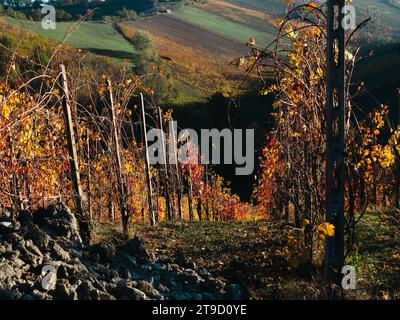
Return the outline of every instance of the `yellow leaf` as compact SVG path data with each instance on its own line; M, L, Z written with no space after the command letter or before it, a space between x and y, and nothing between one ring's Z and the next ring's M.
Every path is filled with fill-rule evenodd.
M310 220L308 219L304 219L302 222L302 226L304 227L310 224Z
M305 6L305 10L311 11L318 7L318 4L314 2L311 2Z
M326 227L327 233L328 236L333 237L335 233L334 229L335 231L335 229L334 225L329 223L326 223Z
M322 223L317 229L320 239L325 239L326 236L333 237L335 233L334 232L335 228L333 224L326 222L324 223Z

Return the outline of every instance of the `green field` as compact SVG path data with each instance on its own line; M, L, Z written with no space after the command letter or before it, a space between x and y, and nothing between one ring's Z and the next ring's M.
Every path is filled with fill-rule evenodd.
M242 24L231 21L225 18L205 11L194 7L184 6L172 14L178 18L187 22L209 30L222 36L246 43L250 37L254 37L258 43L266 44L273 40L273 36L267 32L256 30Z
M265 12L269 13L273 12L274 9L278 15L284 12L284 9L288 6L281 0L225 0L228 2L232 3L248 8L254 9Z
M87 50L97 54L119 59L131 59L136 52L133 46L120 35L111 25L99 22L84 22L76 27L71 36L67 39L66 43L75 47ZM73 23L67 22L58 22L55 30L45 30L41 27L41 23L27 20L18 20L7 18L7 21L20 26L27 30L35 32L50 39L58 41L62 41L73 27Z
M375 20L380 19L385 25L396 29L400 28L400 0L354 0L352 4L356 7L357 21L360 22L367 17L371 17ZM282 0L225 0L228 2L236 4L245 7L250 8L269 13L275 12L278 15L283 15L284 11L287 6ZM296 5L302 3L300 0L295 0Z

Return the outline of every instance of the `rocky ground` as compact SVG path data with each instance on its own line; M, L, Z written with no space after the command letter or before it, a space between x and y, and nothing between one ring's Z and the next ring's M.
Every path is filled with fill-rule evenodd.
M239 285L224 282L216 278L204 268L197 268L195 263L188 261L182 255L172 259L168 257L158 258L145 248L140 238L135 237L121 244L115 245L100 242L90 246L84 246L78 231L78 223L69 209L63 203L36 211L35 213L21 212L12 219L10 214L3 210L0 220L0 299L14 299L33 300L56 299L108 300L131 299L136 300L153 299L158 300L173 299L186 300L243 299L242 290Z

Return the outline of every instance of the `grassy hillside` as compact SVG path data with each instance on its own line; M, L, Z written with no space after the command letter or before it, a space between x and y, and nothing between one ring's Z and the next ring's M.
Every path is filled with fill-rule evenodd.
M281 0L227 0L228 2L236 4L242 6L246 8L255 9L259 11L270 13L274 11L278 14L281 14L286 7L287 5Z
M139 29L149 32L153 37L159 55L164 58L171 68L175 77L181 81L192 87L200 90L208 94L223 90L224 86L229 83L225 80L229 63L238 57L246 54L248 50L244 43L228 38L224 37L219 34L177 18L172 15L160 15L142 21L128 22L122 24L124 31L127 35L132 34ZM239 76L239 70L236 68L230 68L229 73L233 73Z
M357 9L366 11L375 19L380 19L386 26L398 29L400 29L400 18L399 20L400 12L400 6L397 0L355 0L354 3Z
M237 23L243 24L253 29L274 34L276 33L275 20L276 20L273 14L264 12L259 10L253 9L238 5L234 3L222 0L208 0L208 1L197 6L195 6L212 14L220 16Z
M41 23L27 20L18 20L7 18L8 21L18 25L30 31L35 32L50 39L58 41L62 41L69 32L73 30L71 36L67 39L66 43L78 48L84 49L100 55L102 55L118 59L132 59L132 57L136 52L133 46L127 41L114 29L112 25L99 22L85 22L74 27L74 23L64 22L58 22L56 30L45 30L41 27Z
M249 27L243 24L237 23L223 17L198 8L185 6L174 12L174 16L185 21L196 25L221 35L241 42L246 43L249 37L253 37L260 43L267 43L273 40L273 36L267 32L263 32Z
M235 81L241 77L241 71L228 66L235 59L248 53L248 49L245 44L250 37L254 37L260 46L269 43L274 37L276 30L272 24L274 20L272 15L220 0L210 0L205 3L197 4L193 6L183 6L172 14L164 14L132 22L126 22L122 24L127 29L131 28L131 34L138 29L148 31L153 37L159 54L167 60L175 76L181 81L190 86L210 94L220 91L225 91L232 82L227 81L227 76Z

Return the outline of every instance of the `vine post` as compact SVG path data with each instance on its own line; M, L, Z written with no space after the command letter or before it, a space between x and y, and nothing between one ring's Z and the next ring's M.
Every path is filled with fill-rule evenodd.
M114 151L117 168L118 188L120 205L120 209L122 218L123 229L125 234L128 234L129 228L129 220L130 216L126 206L127 188L124 178L123 173L119 142L119 137L115 112L114 103L113 93L112 88L111 81L107 79L107 85L109 93L111 114L112 122Z
M326 181L327 213L326 220L334 225L335 229L335 233L334 237L326 237L325 266L325 275L328 283L333 283L340 284L341 274L341 270L344 263L344 210L345 168L345 107L346 103L345 98L345 32L342 23L344 17L343 10L345 4L345 0L328 0L328 28L327 33L328 37L327 60L327 146Z
M142 115L143 135L144 144L145 152L146 177L147 182L148 194L149 216L151 226L155 226L156 222L155 221L155 217L153 201L153 195L151 178L150 165L147 136L146 117L144 103L144 97L142 93L140 93L140 99Z
M79 224L80 222L81 233L87 243L90 241L90 235L85 225L84 212L84 196L81 183L80 172L78 157L76 147L76 143L73 124L69 93L66 70L65 71L65 67L62 63L60 66L61 76L61 84L63 91L63 100L62 100L65 123L66 127L66 132L69 152L70 168L71 176L73 183L77 208L78 216Z

